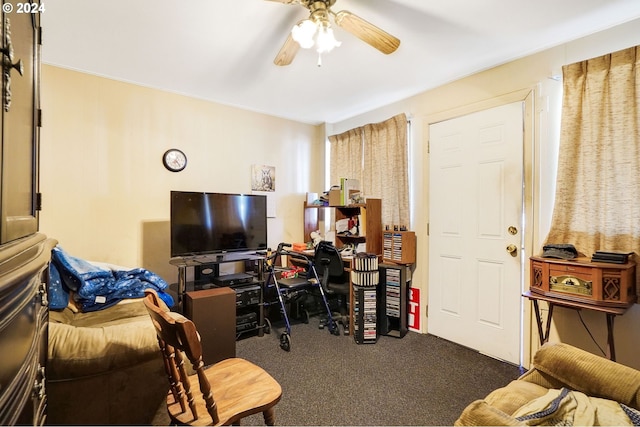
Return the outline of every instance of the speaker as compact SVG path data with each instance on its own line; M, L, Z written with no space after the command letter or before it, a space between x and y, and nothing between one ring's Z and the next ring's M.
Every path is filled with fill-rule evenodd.
M193 321L200 335L203 352L203 360L206 365L210 365L231 357L235 357L236 353L235 341L236 327L236 293L228 287L186 292L185 305L185 316Z
M219 272L219 266L214 264L203 264L194 266L194 283L201 289L213 288L214 278L218 276Z

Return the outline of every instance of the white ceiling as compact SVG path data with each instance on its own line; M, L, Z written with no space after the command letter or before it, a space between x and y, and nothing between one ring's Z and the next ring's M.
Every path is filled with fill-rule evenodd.
M640 0L337 0L332 11L348 10L399 38L402 42L397 51L386 56L339 27L334 26L336 37L343 44L324 56L322 67L316 67L317 53L300 49L292 65L280 68L272 63L291 28L298 20L308 17L308 11L303 6L260 0L53 0L45 3L46 9L42 14L43 38L42 56L45 63L196 97L306 123L335 123L471 74L640 17Z

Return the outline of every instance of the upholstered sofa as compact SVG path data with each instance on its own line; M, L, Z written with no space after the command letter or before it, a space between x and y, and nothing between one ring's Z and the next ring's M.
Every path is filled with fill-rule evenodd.
M636 415L635 423L640 421L640 371L622 365L563 343L547 343L538 350L534 357L532 368L518 379L499 389L495 390L483 399L472 402L462 413L454 425L538 425L551 422L566 425L623 425L625 415L632 419Z
M141 298L124 300L106 309L85 313L73 308L73 303L61 311L50 311L47 371L47 383L48 407L47 424L81 425L134 424L151 424L158 409L164 407L168 383L154 328Z

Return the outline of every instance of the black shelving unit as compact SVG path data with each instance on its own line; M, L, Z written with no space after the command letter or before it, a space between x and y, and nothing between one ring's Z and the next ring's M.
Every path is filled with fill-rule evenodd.
M236 292L236 339L238 339L244 334L257 330L260 337L264 332L270 333L270 326L263 314L263 289L260 283L256 282L251 284L243 284L231 288Z
M406 265L390 264L379 264L380 280L380 284L379 313L378 317L380 334L400 338L404 337L408 331L408 301L410 280L408 279L410 275L408 271L410 267Z
M264 314L264 255L252 253L226 253L199 256L171 258L170 263L178 268L178 281L176 290L178 302L178 310L184 314L184 304L186 292L228 287L236 291L236 339L246 332L257 331L259 336L270 332L270 325ZM220 264L244 262L245 273L220 276ZM193 269L193 281L186 281L188 267ZM223 277L233 277L235 280L217 280Z
M353 328L355 342L359 344L373 344L377 342L378 335L377 324L377 286L372 286L366 287L354 285L353 289L354 295L354 323Z
M359 344L372 344L377 342L378 334L378 297L379 275L378 260L376 255L371 255L363 258L354 258L352 265L352 271L354 315L353 333L355 342Z

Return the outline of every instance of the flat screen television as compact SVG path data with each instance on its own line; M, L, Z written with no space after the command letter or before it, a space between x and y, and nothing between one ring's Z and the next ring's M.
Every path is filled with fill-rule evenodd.
M171 256L175 257L240 251L263 250L267 248L267 217L266 196L262 195L171 191L170 231L171 235Z

